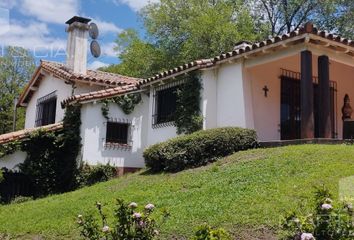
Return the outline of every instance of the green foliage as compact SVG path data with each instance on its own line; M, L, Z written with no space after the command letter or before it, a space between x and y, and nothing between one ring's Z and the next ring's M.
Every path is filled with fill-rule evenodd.
M133 112L135 108L136 105L140 103L142 99L140 93L131 93L133 94L128 94L109 99L106 99L100 102L102 103L101 110L102 114L107 120L109 117L109 104L111 103L115 103L122 109L125 114L129 114Z
M205 224L198 227L194 237L193 236L192 240L231 240L231 239L228 233L223 229L222 228L214 229L209 226Z
M257 139L256 132L252 130L233 127L226 127L199 131L189 135L179 136L162 143L155 144L146 149L143 154L147 168L148 167L153 171L162 171L175 172L183 170L187 168L198 167L214 161L221 157L226 156L238 151L253 148L257 146Z
M324 189L318 189L315 194L315 200L316 204L314 213L303 216L299 216L293 212L286 217L282 226L284 237L283 239L290 240L294 239L323 240L346 240L353 239L354 233L354 224L353 219L354 215L352 203L345 203L338 206L334 206L328 189L322 188Z
M117 171L116 168L107 164L107 165L90 166L86 164L80 169L79 173L80 171L78 178L79 185L84 186L91 185L95 184L99 182L104 182L109 180L117 175Z
M354 15L354 4L352 0L328 0L324 1L312 0L260 0L250 0L248 1L253 17L258 24L266 23L270 35L277 35L292 31L308 21L311 21L316 24L319 28L339 34L348 38L352 38L354 36L354 32L352 26L354 22L353 13Z
M99 222L101 223L102 227L99 227L99 224L95 218L91 215L84 217L81 215L78 216L78 223L81 235L84 239L93 240L103 239L108 240L119 240L134 239L149 240L154 239L159 233L156 229L156 221L150 217L154 209L154 205L148 203L145 207L143 213L136 212L137 205L136 203L126 204L121 199L117 199L116 209L114 214L115 220L115 224L108 224L107 218L103 211L101 203L96 203L100 218Z
M76 185L76 180L78 172L77 159L81 148L80 125L81 125L80 110L80 106L68 106L66 109L65 115L63 123L64 127L61 132L49 132L42 130L37 131L31 134L28 140L23 141L21 149L27 153L27 156L24 162L20 166L21 172L30 177L31 181L36 185L36 191L35 195L42 196L53 193L59 193L69 191L75 189Z
M4 179L3 172L1 168L0 171L0 184Z
M18 47L7 47L4 52L4 56L0 56L0 127L0 135L12 131L14 110L14 103L15 99L19 96L23 88L26 83L30 78L33 72L35 65L34 59L29 52L25 49ZM22 108L17 109L17 114L16 129L18 130L23 128L24 124L25 114L25 110Z
M119 53L120 64L111 66L103 70L132 76L145 78L149 76L153 76L157 72L175 67L181 64L201 58L208 58L232 49L237 42L241 40L253 40L261 38L262 33L254 23L246 4L241 1L232 1L226 0L208 1L192 0L188 1L182 0L164 0L150 4L140 12L142 21L146 29L146 39L139 38L137 32L133 30L128 30L120 34L116 42L117 46L115 50Z
M3 156L9 155L15 152L21 148L21 143L18 141L15 141L0 145L0 158L5 157Z
M194 72L189 74L185 82L182 86L182 88L178 89L177 94L177 106L175 114L175 124L177 128L177 133L180 134L184 133L189 134L202 129L202 123L203 119L200 113L200 98L201 84L199 76L197 73Z

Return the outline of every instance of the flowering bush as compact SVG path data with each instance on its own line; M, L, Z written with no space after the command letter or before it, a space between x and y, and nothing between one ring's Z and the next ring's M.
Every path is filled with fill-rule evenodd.
M78 215L78 219L77 222L79 226L81 235L84 239L93 240L121 240L134 239L147 240L154 239L159 233L156 222L151 216L151 215L155 208L154 204L147 204L141 212L137 211L138 206L137 203L133 202L128 205L121 199L117 199L117 207L114 214L115 218L115 222L110 224L107 220L106 216L103 212L102 205L101 203L96 203L100 218L100 223L91 215L86 216ZM168 218L168 213L164 212L164 220Z
M228 233L223 229L222 228L214 229L209 226L205 224L203 225L198 227L194 237L191 239L196 240L229 240L231 239Z
M314 213L306 216L299 216L295 213L292 213L287 216L282 226L285 235L283 239L292 240L345 240L354 239L354 234L353 209L352 204L348 203L342 204L338 206L334 205L329 192L327 189L319 189L316 193L316 204Z

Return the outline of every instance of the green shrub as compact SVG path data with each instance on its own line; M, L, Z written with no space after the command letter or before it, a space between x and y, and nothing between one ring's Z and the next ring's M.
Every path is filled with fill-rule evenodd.
M86 164L82 167L81 167L78 181L80 186L92 185L96 183L101 182L108 181L108 180L117 176L117 172L116 168L107 164L107 165L90 166Z
M205 224L206 225L203 225L198 227L192 240L229 240L231 239L228 233L222 228L214 229L209 226Z
M100 218L101 219L96 219L92 214L86 216L78 215L77 222L80 230L80 234L83 239L92 240L104 239L107 240L126 240L130 239L148 240L156 239L159 234L157 223L155 219L153 219L151 215L156 207L152 204L147 204L141 212L137 211L138 205L134 202L127 204L121 199L117 199L117 204L114 213L114 222L109 223L106 216L103 212L102 204L98 202L96 204ZM169 215L165 210L163 216L163 224L169 216Z
M143 155L145 159L146 166L150 168L153 172L162 171L176 172L188 168L201 166L214 161L219 158L226 156L238 151L253 148L257 146L257 140L256 133L254 130L232 127L224 127L226 128L221 128L199 131L189 135L179 136L165 142L156 144L151 146L145 150Z
M298 239L315 240L345 240L354 239L354 224L353 220L354 214L352 203L335 204L331 199L331 195L327 189L318 189L316 193L316 204L313 213L305 215L297 215L294 211L286 216L282 225L282 239L287 240Z
M0 169L0 183L4 180L3 171L4 170Z

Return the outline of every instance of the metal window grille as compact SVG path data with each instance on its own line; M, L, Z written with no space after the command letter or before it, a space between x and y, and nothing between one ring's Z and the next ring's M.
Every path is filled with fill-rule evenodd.
M281 69L281 77L280 75L281 83L281 130L281 140L296 139L301 139L301 104L300 87L301 73L288 70L284 69ZM333 128L332 137L337 139L337 120L336 116L337 112L337 83L333 81L330 81L330 94L331 114L332 130ZM318 106L318 77L313 77L314 97L314 110L315 132L315 137L319 137L319 130L318 126L319 116L319 112L320 106Z
M152 124L154 128L172 125L174 125L176 108L177 106L177 93L180 88L184 84L185 80L180 80L174 82L157 87L154 89L153 100L153 107Z
M127 144L128 146L129 140L129 130L130 124L126 123L114 122L107 122L107 128L106 139L106 143L110 143Z
M55 119L56 111L57 100L56 91L53 92L37 100L36 113L36 117L35 124L37 127L55 123Z

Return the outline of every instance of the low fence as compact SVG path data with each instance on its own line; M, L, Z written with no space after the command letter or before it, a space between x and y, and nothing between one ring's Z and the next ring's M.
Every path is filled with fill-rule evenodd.
M0 198L1 202L5 203L9 203L12 200L18 196L33 196L34 190L34 186L31 182L29 178L25 175L21 173L8 172L4 171L6 172L3 172L4 179L0 184Z

